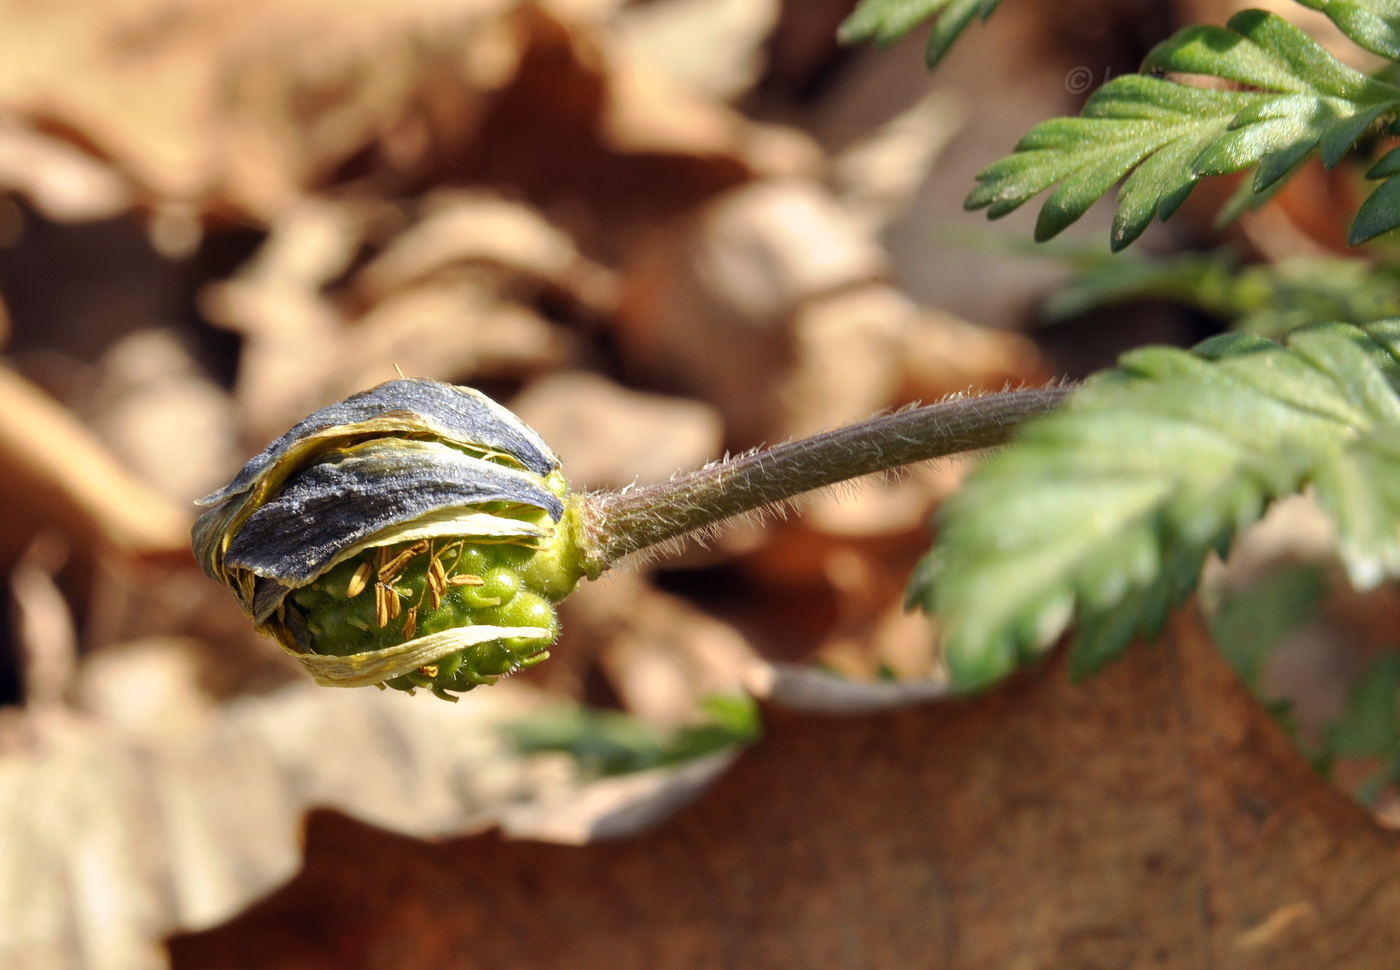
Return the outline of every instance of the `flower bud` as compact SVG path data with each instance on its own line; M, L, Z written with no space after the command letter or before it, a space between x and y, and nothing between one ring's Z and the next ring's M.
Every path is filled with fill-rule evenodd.
M570 593L582 575L576 544L577 502L570 500L557 458L537 434L510 412L475 390L419 379L389 382L313 413L249 461L229 485L197 503L208 508L193 526L193 548L201 569L229 588L260 632L274 639L299 660L319 683L334 686L386 685L411 692L421 686L446 699L545 659L558 630L553 604Z

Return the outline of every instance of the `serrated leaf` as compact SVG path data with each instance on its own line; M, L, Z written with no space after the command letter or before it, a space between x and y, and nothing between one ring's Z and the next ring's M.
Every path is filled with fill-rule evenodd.
M1230 19L1226 25L1274 59L1277 64L1296 78L1299 85L1295 90L1318 93L1356 102L1384 100L1393 96L1394 88L1343 64L1303 31L1286 20L1268 12L1256 9L1243 11Z
M980 16L984 21L1000 0L989 3L985 0L955 0L933 25L926 47L925 60L930 70L940 62L973 19Z
M1136 177L1126 187L1126 205L1120 207L1114 238L1115 250L1134 240L1163 203L1187 192L1197 177L1189 162L1225 130L1234 116L1250 102L1250 95L1240 92L1207 91L1148 76L1132 75L1112 80L1088 100L1081 118L1054 119L1034 127L1016 147L1016 153L990 166L976 177L981 184L964 202L967 209L988 208L991 218L1007 214L1050 186L1063 181L1069 186L1065 195L1052 198L1051 212L1037 231L1037 239L1046 240L1076 220L1090 204L1131 171Z
M878 44L889 44L901 38L921 22L934 16L954 0L862 0L838 29L838 40L848 44L871 39Z
M1400 173L1400 148L1393 148L1378 160L1366 173L1365 178L1373 180L1388 178Z
M1247 186L1241 186L1241 191L1246 197L1253 196L1256 203L1245 206L1252 209L1269 199L1296 171L1311 152L1311 147L1305 143L1296 145L1292 149L1279 151L1262 159L1253 179ZM1233 219L1222 212L1217 223L1229 224Z
M987 19L1002 0L862 0L838 29L838 38L843 44L871 40L880 45L889 45L903 37L921 22L936 17L927 46L926 61L930 70L938 63L974 18Z
M1184 203L1198 180L1190 164L1201 150L1202 138L1184 137L1152 154L1127 177L1119 193L1110 238L1113 251L1118 252L1144 232L1154 216L1165 221Z
M1332 324L1296 332L1285 346L1256 336L1229 335L1190 352L1154 346L1125 354L1118 368L1087 383L1058 413L1026 427L1016 446L989 460L946 508L938 541L909 596L939 617L946 665L960 687L975 688L993 682L1024 660L1041 655L1074 620L1079 630L1071 665L1082 674L1116 655L1135 634L1159 629L1168 610L1190 592L1209 552L1226 549L1237 531L1258 518L1271 500L1311 485L1338 527L1340 553L1355 583L1367 584L1400 571L1400 363L1384 341L1354 327Z
M1217 77L1271 91L1286 92L1305 92L1309 87L1291 71L1285 62L1241 35L1223 27L1204 25L1196 25L1183 29L1151 50L1144 60L1142 67L1152 70Z
M1368 436L1348 451L1329 456L1319 465L1314 477L1314 486L1318 502L1338 524L1339 545L1354 583L1360 588L1371 588L1400 569L1400 537L1392 527L1400 512L1400 437L1391 428Z
M1121 180L1110 242L1115 252L1135 241L1155 216L1165 220L1181 205L1200 176L1225 174L1258 165L1253 184L1241 191L1259 193L1282 184L1309 153L1319 152L1326 167L1334 167L1368 129L1400 112L1400 89L1345 66L1304 33L1278 16L1255 10L1235 15L1226 27L1195 26L1181 31L1149 53L1143 68L1166 73L1210 76L1250 86L1248 91L1189 86L1163 77L1133 75L1113 80L1089 99L1080 117L1053 119L1033 128L1010 155L978 174L979 185L964 202L967 209L987 209L990 219L1006 215L1051 186L1059 186L1044 205L1035 232L1039 241L1060 233Z
M1392 59L1400 59L1400 8L1391 0L1299 0L1303 4L1326 14L1354 43L1378 55Z
M1391 177L1381 183L1361 205L1349 231L1348 240L1349 245L1358 245L1400 226L1400 178Z
M1133 169L1151 149L1138 144L1131 144L1122 148L1085 159L1079 170L1064 179L1043 205L1035 229L1034 238L1039 242L1052 238L1079 219L1096 200L1101 197L1129 171Z

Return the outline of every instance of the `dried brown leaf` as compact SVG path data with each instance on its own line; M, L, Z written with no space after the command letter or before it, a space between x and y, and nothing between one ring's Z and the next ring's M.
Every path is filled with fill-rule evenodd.
M512 409L554 446L575 489L619 488L634 482L659 481L717 458L722 449L722 426L716 411L701 401L642 393L622 387L600 376L581 372L563 372L537 380L511 402Z
M367 820L426 837L473 831L495 823L515 803L549 798L565 813L578 780L558 761L525 761L497 736L497 724L528 715L539 703L518 690L498 689L468 705L424 704L371 691L331 691L304 684L214 710L191 680L196 669L180 642L149 642L107 652L87 673L80 693L103 722L54 713L10 721L11 745L0 759L0 963L7 967L81 967L93 970L144 970L166 965L158 942L161 934L215 925L296 872L302 814L314 805L336 805Z
M733 100L755 84L763 68L763 43L777 20L780 4L775 0L664 0L625 8L616 19L613 36L625 55L707 101L723 102Z
M512 0L419 0L361 3L352 8L322 0L251 4L236 0L197 3L145 0L117 4L89 1L37 6L11 0L0 11L8 27L0 37L0 97L19 114L72 133L153 198L204 207L228 207L269 220L413 108L418 91L428 83L458 90L461 109L491 80L459 57L488 34ZM472 110L460 110L441 137L459 138L471 126Z
M567 606L567 620L571 625L570 639L583 657L595 658L627 709L654 723L674 725L702 721L701 702L711 695L758 692L768 681L767 665L760 661L753 647L737 629L680 599L657 590L638 572L625 572L580 590Z
M62 527L77 544L104 543L120 549L146 553L185 550L191 516L121 467L72 414L13 372L0 366L0 465L7 473L0 477L0 502L7 511L0 529L0 562L11 562L40 526L48 522Z
M457 198L439 198L421 220L395 239L359 276L359 283L369 299L375 299L458 264L487 263L546 279L557 278L579 257L569 237L553 227L527 206L486 195L470 195Z
M98 365L97 381L87 408L92 429L127 466L176 502L189 503L210 492L228 480L241 464L233 403L230 396L205 375L179 337L172 330L144 330L125 335L110 348Z
M1156 650L1136 649L1097 678L1071 685L1060 660L982 699L836 719L769 710L766 738L700 799L653 832L624 842L574 848L505 841L492 835L430 845L387 835L337 815L316 815L310 828L306 869L291 885L229 925L171 943L176 967L313 965L330 953L389 952L398 968L440 966L446 955L468 953L483 965L632 968L733 965L982 968L1088 966L1310 970L1319 966L1387 966L1400 939L1393 915L1400 902L1396 840L1309 770L1265 712L1241 688L1194 623L1186 620Z
M73 221L107 218L126 210L134 201L131 185L107 164L82 151L71 143L20 124L15 118L0 119L0 186L24 194L40 212L57 221Z
M324 380L322 397L330 402L395 377L395 365L404 375L452 381L467 375L494 376L528 374L545 370L560 359L562 345L550 324L529 308L498 296L492 281L466 278L430 282L396 293L373 306L364 316L345 327L339 339L336 371Z

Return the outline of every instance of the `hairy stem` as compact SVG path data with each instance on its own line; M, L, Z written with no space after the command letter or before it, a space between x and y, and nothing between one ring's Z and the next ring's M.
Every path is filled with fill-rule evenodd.
M884 416L705 467L662 483L586 497L582 515L583 563L586 574L593 578L630 553L706 528L731 517L787 500L804 492L916 462L1002 444L1022 422L1053 410L1071 390L1061 386L957 398Z

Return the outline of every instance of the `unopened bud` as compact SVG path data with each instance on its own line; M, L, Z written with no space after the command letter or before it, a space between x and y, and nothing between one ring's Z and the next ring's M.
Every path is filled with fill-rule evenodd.
M507 410L477 391L427 380L405 379L387 383L312 414L248 462L231 484L199 502L208 508L193 526L194 553L203 571L229 588L259 629L295 656L319 683L335 686L385 685L409 691L421 686L446 699L545 659L558 630L553 604L570 593L582 575L575 538L578 503L570 500L557 458L536 433Z

